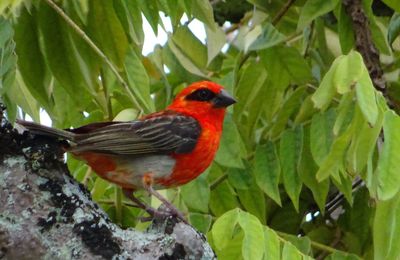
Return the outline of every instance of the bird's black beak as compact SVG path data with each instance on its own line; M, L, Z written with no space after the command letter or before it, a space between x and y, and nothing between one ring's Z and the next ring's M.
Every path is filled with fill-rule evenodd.
M237 102L227 91L223 90L221 90L219 94L218 94L212 99L213 107L216 108L222 108L227 107Z

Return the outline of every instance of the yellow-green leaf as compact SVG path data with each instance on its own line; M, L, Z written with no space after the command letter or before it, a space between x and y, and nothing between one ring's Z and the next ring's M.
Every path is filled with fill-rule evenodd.
M215 245L218 250L222 250L228 243L231 239L233 234L234 229L239 220L239 216L240 210L238 209L234 209L232 210L227 212L223 215L218 218L214 224L212 230L213 241Z
M242 255L244 260L262 259L264 252L265 247L264 246L264 240L265 240L264 236L263 227L258 219L254 216L247 212L240 211L238 222L244 232L244 237L242 245Z
M378 115L378 109L375 94L375 90L367 70L364 68L361 76L356 86L356 90L357 102L363 114L366 119L371 125L375 125Z
M378 165L376 171L377 180L374 184L377 188L377 195L380 200L386 200L390 199L397 194L400 188L399 182L400 184L400 152L400 131L399 133L400 125L400 117L393 112L388 110L385 114L383 125L383 129L385 138L382 151L379 157Z
M336 93L335 85L333 83L334 78L336 69L339 64L344 57L345 56L339 56L332 64L330 68L326 74L324 76L318 88L312 96L312 100L314 103L315 107L319 109L324 110L328 107L333 98Z
M283 246L282 255L282 259L299 260L303 259L302 258L302 256L295 246L294 246L289 242L285 242Z
M339 0L333 0L329 1L323 0L308 0L305 4L301 10L301 11L298 23L298 29L302 29L313 20L318 17L333 10L336 6L338 4Z
M266 226L264 226L264 231L265 247L265 251L264 255L263 260L273 260L280 259L281 251L279 238L278 236L273 230Z
M339 94L344 94L350 91L352 87L356 84L362 75L364 68L363 58L359 53L355 51L351 51L350 53L342 58L336 68L334 73L333 82Z

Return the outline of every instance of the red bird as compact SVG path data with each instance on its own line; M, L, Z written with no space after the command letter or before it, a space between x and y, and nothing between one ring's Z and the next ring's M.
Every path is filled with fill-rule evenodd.
M94 123L70 130L60 130L25 121L17 121L33 133L55 137L70 141L70 145L65 149L79 159L83 160L101 177L122 187L125 194L139 206L153 215L157 212L133 196L132 192L139 189L146 189L150 194L154 195L170 208L172 205L153 189L162 189L182 185L194 179L204 171L211 163L219 146L222 130L226 107L235 103L235 99L226 92L223 87L215 83L207 81L201 81L193 84L182 90L165 110L147 115L138 120L127 122L110 122ZM173 213L181 216L176 210L172 209Z

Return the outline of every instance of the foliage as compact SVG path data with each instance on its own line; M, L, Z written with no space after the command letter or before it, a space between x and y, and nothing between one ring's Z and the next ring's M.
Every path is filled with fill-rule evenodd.
M61 12L56 12L50 1L24 1L2 0L0 6L4 18L0 18L0 93L10 120L16 119L18 106L38 122L41 107L49 114L56 128L76 127L90 122L117 119L131 120L145 113L163 109L180 89L197 80L208 79L223 85L240 100L229 112L224 125L224 134L218 154L212 166L196 180L180 188L163 191L188 217L192 224L207 235L220 259L310 259L314 257L333 259L399 259L400 205L399 181L400 117L388 105L387 99L400 100L399 84L400 18L398 0L385 0L379 9L368 0L364 4L374 42L380 51L388 92L385 96L375 89L361 55L356 51L351 19L340 1L310 0L287 2L283 0L265 1L224 1L225 5L235 6L230 14L218 1L196 0L175 1L169 0L106 0L58 1ZM98 177L82 163L68 156L68 165L73 175L90 189L93 196L114 220L124 226L145 228L137 219L142 213L121 198L121 191ZM161 17L165 15L169 17L172 27L167 42L146 56L142 55L145 33L142 25L145 18L155 33L166 28ZM207 38L203 43L190 28L193 18L204 23ZM234 22L222 26L224 17ZM190 20L181 23L184 13ZM378 12L387 14L379 17L373 14Z

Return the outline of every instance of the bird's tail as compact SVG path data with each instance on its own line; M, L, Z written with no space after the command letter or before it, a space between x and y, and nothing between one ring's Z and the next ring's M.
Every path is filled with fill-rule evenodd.
M74 142L77 135L73 133L65 130L62 130L53 128L36 123L22 120L17 120L16 122L20 125L27 129L32 133L39 135L41 135L53 137L71 141Z

